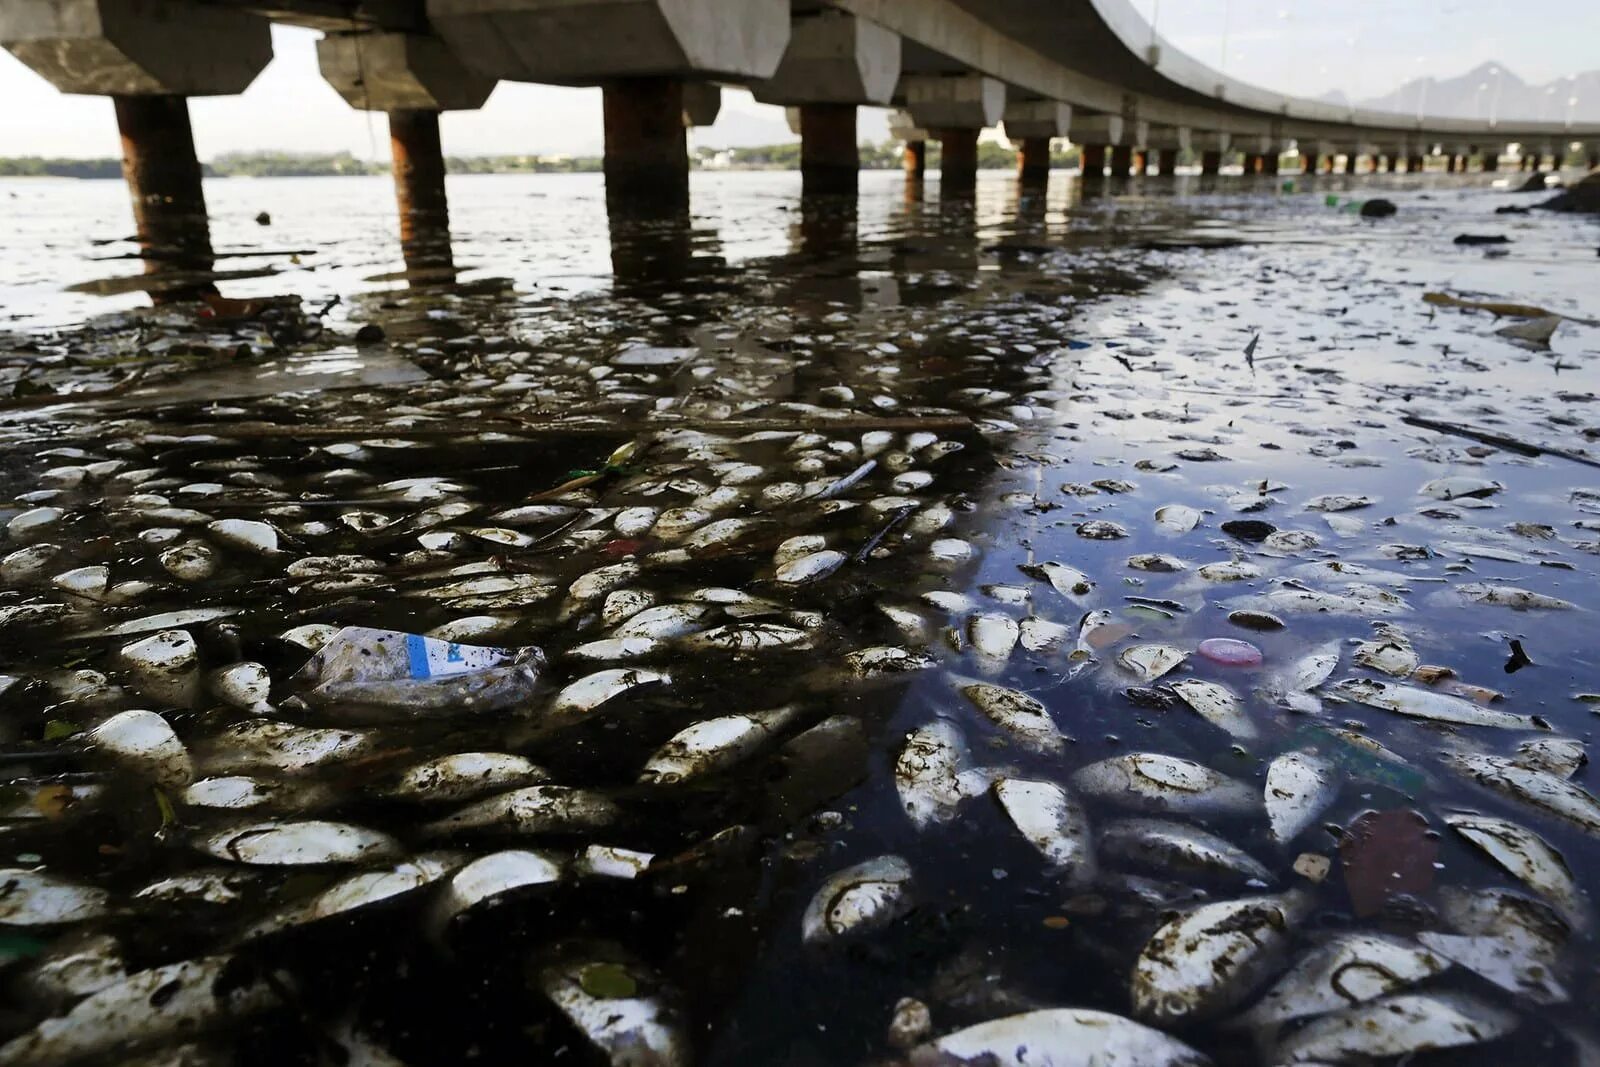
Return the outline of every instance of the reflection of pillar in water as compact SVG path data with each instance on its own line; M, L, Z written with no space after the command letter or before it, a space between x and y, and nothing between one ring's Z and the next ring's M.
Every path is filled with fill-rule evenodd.
M607 202L609 232L614 279L619 290L654 291L679 285L689 274L693 252L688 209L674 210L657 205L632 203L623 198L608 193Z
M647 209L658 215L687 212L689 199L689 174L686 130L683 124L683 81L672 77L635 77L608 82L603 88L604 142L604 172L608 204Z
M417 109L389 111L388 117L402 251L408 272L451 273L453 265L445 184L445 169L439 130L439 111Z
M202 185L202 174L195 149L185 97L175 96L114 96L114 105L122 146L122 171L130 192L139 244L145 257L147 274L165 270L210 271L214 264ZM204 292L216 292L209 282L151 293L154 301L189 298Z

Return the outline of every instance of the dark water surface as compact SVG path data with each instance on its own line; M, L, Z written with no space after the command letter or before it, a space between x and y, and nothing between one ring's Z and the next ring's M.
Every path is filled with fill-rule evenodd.
M123 226L120 185L18 182L0 286L13 333L0 335L0 526L10 523L0 584L0 939L2 1063L359 1063L869 1064L906 1061L887 1033L898 1002L915 997L932 1017L905 1045L1032 1009L1082 1007L1133 1017L1136 961L1161 925L1196 904L1287 893L1286 919L1250 933L1245 978L1206 961L1169 998L1204 1006L1150 1022L1222 1064L1310 1061L1296 1034L1239 1021L1283 972L1335 936L1381 932L1404 952L1497 952L1498 969L1432 956L1427 976L1362 966L1332 981L1335 998L1420 994L1429 1034L1392 1054L1453 1042L1407 1061L1594 1063L1592 887L1600 877L1600 811L1578 759L1600 705L1600 470L1586 459L1599 426L1600 227L1568 218L1493 213L1528 199L1458 179L1154 180L1090 192L1059 174L1046 198L987 174L974 204L868 173L859 203L801 203L791 175L697 175L690 221L607 221L598 183L581 179L453 179L457 286L372 282L399 269L385 186L369 180L212 182L216 246L316 250L251 262L283 273L221 286L230 298L302 297L304 304L135 310L143 297L61 292L100 273L85 242ZM296 673L335 627L372 627L544 653L537 684L513 678L509 698L424 703L398 683L377 697L315 700ZM1247 786L1250 802L1162 814L1092 790L1075 771L1137 751L1190 760ZM1226 839L1265 870L1191 872L1104 846L1108 827L1153 816ZM653 752L693 723L788 707L738 758L681 782L640 777ZM998 800L1009 782L1045 783L1078 800L1093 858L1050 865ZM1445 820L1466 812L1508 821L1562 856L1575 890L1525 885ZM1324 769L1331 789L1292 838L1275 840L1263 798L1273 761L1295 751ZM884 855L902 858L910 880L840 898L823 937L803 940L803 914L830 875ZM462 752L495 753L518 773L396 795L412 767ZM979 681L1037 699L1064 740L1008 729L963 693ZM908 778L907 736L942 722L965 746L949 777ZM1561 317L1547 347L1494 332L1541 319L1430 304L1423 294L1541 307ZM1376 682L1489 725L1443 723L1357 702ZM450 814L542 780L515 820L462 828ZM679 625L627 648L572 652L673 604ZM1215 681L1237 701L1233 719L1203 718L1166 685ZM1169 675L1141 682L1118 656L1157 643L1186 655ZM1285 700L1282 672L1330 647L1339 655L1327 679ZM1209 637L1251 641L1261 665L1222 666L1197 652ZM243 737L263 721L334 731L275 748ZM595 705L565 687L605 669L619 671L615 698ZM1066 1052L1010 1043L993 1063L1076 1063ZM271 691L244 698L220 671L260 663ZM1393 220L1360 220L1349 201L1382 192L1400 205ZM290 863L248 863L261 837L296 845ZM1283 628L1261 633L1228 619L1238 609L1278 615ZM140 983L139 973L188 960L216 969ZM592 845L653 856L633 878ZM521 883L468 863L511 850ZM872 672L852 653L885 646L899 671ZM1469 1036L1438 1021L1447 1004L1482 1024ZM1156 521L1171 504L1201 513L1191 530ZM1459 233L1506 234L1506 246L1456 246ZM387 343L353 345L365 323L382 325ZM1084 573L1052 586L1047 562Z

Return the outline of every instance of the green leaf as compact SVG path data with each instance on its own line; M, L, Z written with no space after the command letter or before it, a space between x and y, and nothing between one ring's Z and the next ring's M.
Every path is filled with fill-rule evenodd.
M634 996L637 991L637 983L622 966L612 963L597 963L584 967L579 974L579 983L584 992L593 997L604 999L619 999Z

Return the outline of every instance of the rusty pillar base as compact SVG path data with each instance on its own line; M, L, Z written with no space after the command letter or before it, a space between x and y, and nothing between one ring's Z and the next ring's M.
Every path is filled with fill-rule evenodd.
M926 141L909 141L905 143L903 158L903 165L907 177L919 181L924 178L926 169Z
M854 195L857 190L860 165L856 136L857 118L855 105L847 104L802 104L800 108L801 166L803 194L820 194Z
M1207 150L1202 153L1201 162L1201 175L1214 176L1219 174L1222 161L1222 153L1217 150Z
M415 280L453 280L453 264L445 183L445 170L439 128L439 112L435 110L410 109L388 112L388 118L402 252L408 273Z
M608 83L603 88L604 138L604 170L608 207L623 212L672 215L687 211L689 178L686 129L683 124L683 85L679 79L668 77L635 77Z
M1131 176L1133 157L1133 150L1131 146L1118 145L1111 148L1110 157L1110 168L1111 176L1118 178L1126 178Z
M1102 145L1083 145L1080 150L1082 175L1087 178L1098 178L1103 176L1106 163L1107 148Z
M1346 156L1343 173L1348 174L1354 174L1358 172L1359 156L1353 153Z
M1051 166L1050 151L1050 138L1023 138L1017 154L1019 179L1025 186L1047 186Z
M1155 154L1156 167L1162 176L1170 176L1174 174L1177 166L1178 152L1174 149L1158 149Z
M941 145L941 195L952 192L967 193L975 190L977 173L977 144L980 131L975 128L945 128L934 132Z
M1303 153L1301 157L1302 163L1302 173L1307 174L1315 174L1318 170L1318 157L1313 154L1307 154Z
M1407 162L1407 169L1408 173L1420 173L1424 171L1425 167L1425 160L1423 156L1410 156Z
M1148 155L1145 151L1139 150L1135 150L1132 157L1131 170L1135 176L1146 176L1148 172Z
M163 303L217 293L212 281L182 275L212 272L214 263L201 178L186 101L184 96L113 96L113 100L122 146L123 174L130 193L137 235L148 275L171 275L170 279L150 289L153 303Z

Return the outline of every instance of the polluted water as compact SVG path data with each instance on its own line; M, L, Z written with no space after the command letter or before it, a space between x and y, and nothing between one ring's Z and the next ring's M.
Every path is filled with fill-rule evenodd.
M354 284L375 253L329 238L330 274L284 272L233 299L17 325L0 339L0 773L0 1067L53 1064L1126 1065L1595 1063L1600 810L1586 752L1600 705L1600 383L1595 232L1566 216L1494 214L1511 195L1471 178L1134 183L1087 191L1059 174L1048 197L987 174L974 202L867 174L859 204L798 200L798 178L697 179L695 218L609 231L614 278L541 285L594 250L507 251L467 195L456 201L463 278L452 285ZM251 369L299 360L346 374L263 391ZM1493 258L1453 237L1490 228L1511 238ZM1533 342L1503 327L1553 314L1558 328ZM1367 220L1358 201L1381 188L1398 212Z

